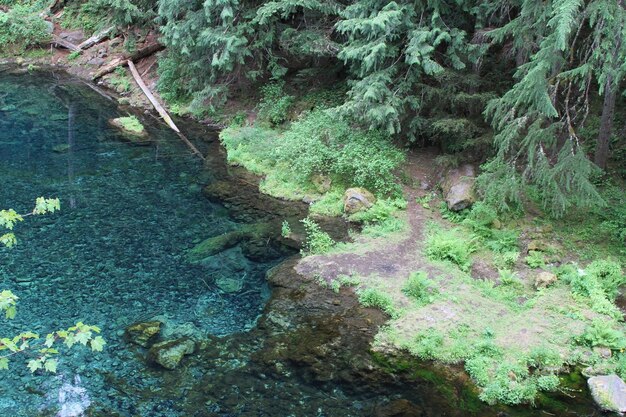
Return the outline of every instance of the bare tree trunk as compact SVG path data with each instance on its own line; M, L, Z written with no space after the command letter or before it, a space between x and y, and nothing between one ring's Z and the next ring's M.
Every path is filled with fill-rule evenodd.
M604 99L600 127L595 150L594 161L597 166L604 170L606 170L609 153L609 144L612 131L613 120L616 100L616 87L612 81L612 76L609 75L607 78L604 91Z

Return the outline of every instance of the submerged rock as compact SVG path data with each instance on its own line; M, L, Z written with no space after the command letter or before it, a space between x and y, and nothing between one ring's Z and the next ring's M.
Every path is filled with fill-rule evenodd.
M626 413L626 383L616 375L606 375L604 376L596 376L588 379L588 385L594 400L603 410L621 413Z
M150 362L158 364L167 369L173 370L179 365L184 356L194 353L195 349L195 342L187 337L179 339L160 342L153 345L149 350L147 359Z
M239 231L233 231L209 238L203 241L187 252L187 259L191 262L196 262L217 254L235 246L241 242L242 240L246 238L246 233Z
M459 211L469 207L477 200L474 193L475 175L474 166L467 164L458 168L452 169L448 172L442 185L443 195L449 210L454 211Z
M52 150L56 153L65 153L69 151L70 147L70 145L65 143L64 144L60 144L53 146Z
M127 327L125 331L125 336L130 342L143 347L148 347L154 340L161 330L161 321L151 321L149 322L142 322L133 324Z
M216 286L226 293L232 293L239 292L243 287L245 280L246 273L241 276L222 276L218 277L215 281Z
M363 188L350 188L345 191L343 199L344 205L344 213L349 215L360 211L369 209L376 201L375 197L372 193L367 190Z

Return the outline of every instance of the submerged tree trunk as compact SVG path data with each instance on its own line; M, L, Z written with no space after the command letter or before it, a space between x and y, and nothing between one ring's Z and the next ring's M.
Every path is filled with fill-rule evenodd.
M607 77L604 94L605 93L602 112L600 128L597 140L594 158L594 161L597 166L604 170L606 169L609 155L609 144L612 131L612 127L616 100L616 87L612 81L612 75Z

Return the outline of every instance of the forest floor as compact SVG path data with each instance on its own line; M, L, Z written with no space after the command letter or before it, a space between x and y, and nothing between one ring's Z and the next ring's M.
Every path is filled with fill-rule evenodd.
M510 282L502 278L494 261L497 255L479 244L479 248L473 255L473 266L465 272L453 263L434 260L426 254L426 245L429 237L444 229L455 229L462 235L469 235L470 231L445 219L438 209L440 201L432 186L439 181L434 150L410 154L404 172L414 182L403 187L407 204L406 211L396 214L407 224L404 230L378 237L365 234L356 236L352 243L340 244L328 253L306 256L296 266L297 272L335 290L343 284L349 283L365 305L380 308L391 316L390 320L377 336L374 349L388 353L398 350L407 351L424 359L433 359L448 363L465 363L467 370L483 391L483 399L487 401L523 402L536 395L537 391L554 388L547 378L554 378L554 372L585 357L590 358L594 354L576 342L596 319L606 317L592 310L588 304L574 298L568 284L558 281L547 288L535 289L535 277L545 271L553 270L552 265L530 268L524 261L525 250L512 268ZM525 249L537 234L557 248L559 239L550 228L537 228L528 216L515 224L521 232L520 246ZM411 275L421 274L421 297L407 292ZM558 249L563 259L570 259L573 255Z

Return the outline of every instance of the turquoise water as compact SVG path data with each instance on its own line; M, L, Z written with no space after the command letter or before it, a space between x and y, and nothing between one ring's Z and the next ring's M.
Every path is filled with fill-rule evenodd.
M273 204L234 212L233 201L212 203L202 195L202 186L231 180L213 133L191 124L184 129L209 160L204 166L173 134L151 117L138 115L149 130L152 143L148 146L134 146L108 124L108 119L130 113L73 78L53 73L11 75L0 70L0 208L13 208L22 213L30 211L37 196L59 197L63 209L57 214L29 217L15 228L20 244L11 250L0 249L0 289L10 289L20 297L16 320L0 320L0 338L27 329L42 333L69 326L80 320L102 327L107 344L103 353L91 353L78 346L61 355L57 374L31 374L25 366L26 356L14 357L9 371L0 372L0 416L18 417L51 416L163 417L298 416L340 417L351 416L525 416L542 415L585 416L598 415L585 396L570 399L569 393L544 400L546 409L499 410L479 404L460 387L430 381L439 377L424 370L417 376L388 377L374 372L368 348L371 337L362 332L369 320L357 307L336 307L355 300L334 300L331 292L310 295L296 287L286 292L290 298L277 300L270 311L265 309L271 293L265 278L266 270L280 262L288 250L247 257L240 244L196 264L186 261L185 252L203 239L241 228L241 222L267 221ZM155 318L165 323L162 337L189 336L206 344L201 353L185 359L179 370L167 371L146 363L144 350L128 343L122 333L128 324ZM224 276L243 279L243 287L234 293L224 293L215 283ZM246 198L258 203L262 196L252 194ZM341 321L352 320L352 329Z
M222 253L200 266L185 261L185 250L202 239L237 228L225 209L202 198L200 185L212 180L198 158L192 156L178 138L151 120L144 120L155 142L149 146L132 146L106 122L121 113L117 106L78 82L47 74L39 76L0 76L0 208L13 208L22 214L31 211L36 196L59 197L63 209L58 214L30 217L14 229L20 243L12 250L0 249L0 288L10 289L20 298L16 320L0 322L0 333L4 336L26 328L44 334L50 330L67 327L80 320L101 327L108 344L104 353L95 355L76 347L61 358L57 377L46 378L34 377L25 369L24 358L15 358L9 372L0 372L0 416L33 416L37 410L55 407L55 397L63 383L72 382L79 375L81 387L101 396L118 394L108 390L101 372L114 372L121 378L141 371L145 367L127 348L119 333L130 323L156 316L171 329L180 328L195 336L224 335L247 330L253 327L270 293L263 275L271 264L249 261L237 248ZM240 294L225 294L216 288L214 281L220 275L246 277ZM141 381L148 388L150 380Z

